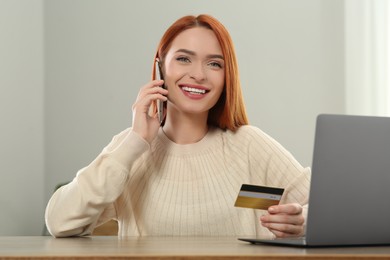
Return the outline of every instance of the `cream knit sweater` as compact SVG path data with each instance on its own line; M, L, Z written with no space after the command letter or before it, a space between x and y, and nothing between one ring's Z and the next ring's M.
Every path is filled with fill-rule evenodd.
M307 204L310 178L310 168L303 168L279 143L254 126L242 126L235 132L212 128L202 140L195 144L179 145L169 140L161 129L150 147L147 142L129 128L113 138L111 142L90 165L80 170L72 182L62 187L54 193L47 206L45 218L49 230L52 235L58 237L90 234L96 226L112 218L117 219L119 223L119 236L251 236L268 237L272 236L268 230L260 225L259 217L266 211L234 207L235 200L242 184L262 185L285 188L281 203L297 202L303 205Z

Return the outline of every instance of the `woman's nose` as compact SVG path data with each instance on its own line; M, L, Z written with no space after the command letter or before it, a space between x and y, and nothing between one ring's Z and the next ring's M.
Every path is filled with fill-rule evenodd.
M193 64L193 66L191 66L191 68L189 72L189 76L195 80L199 82L206 80L206 73L204 68L202 64Z

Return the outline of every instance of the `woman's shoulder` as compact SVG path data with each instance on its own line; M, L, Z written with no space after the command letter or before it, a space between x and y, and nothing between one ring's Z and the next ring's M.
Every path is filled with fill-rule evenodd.
M242 125L244 126L240 126L235 132L231 132L233 133L231 134L241 138L245 137L250 138L256 138L267 139L271 137L264 132L264 131L257 127L252 125Z
M253 125L244 125L240 127L236 131L231 133L232 139L236 140L237 143L238 141L242 145L260 147L264 148L268 147L268 149L284 149L284 148L280 143L267 133L258 127ZM275 148L270 148L273 147Z
M220 129L216 130L217 133L222 136L222 139L224 139L226 143L233 143L239 146L247 146L252 144L268 142L273 142L273 139L258 127L251 125L243 125L238 128L238 129L234 131L230 130L224 130Z
M244 133L263 133L263 131L259 128L253 125L243 125L238 128L237 132Z

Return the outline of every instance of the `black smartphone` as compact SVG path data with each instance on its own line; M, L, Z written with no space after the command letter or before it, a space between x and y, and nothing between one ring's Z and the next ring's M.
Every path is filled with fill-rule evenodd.
M158 119L161 125L162 121L163 123L164 117L164 102L160 100L157 100L157 107ZM158 80L163 80L163 78L159 61L160 60L156 59L155 64L155 74L156 72L155 79ZM164 88L164 85L161 86Z

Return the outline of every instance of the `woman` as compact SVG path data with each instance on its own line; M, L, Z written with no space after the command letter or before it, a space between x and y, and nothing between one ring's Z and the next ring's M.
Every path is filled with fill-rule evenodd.
M133 120L132 127L115 136L111 142L90 165L80 170L74 180L54 193L46 208L46 222L51 235L58 237L90 234L95 227L111 219L119 220L119 236L144 236L148 235L213 236L231 235L236 236L280 237L299 236L304 235L304 218L309 186L309 169L305 169L278 143L259 129L248 125L238 74L237 63L232 41L224 26L214 18L207 15L183 17L175 22L166 32L162 38L155 57L160 63L164 80L153 80L141 88L133 109ZM233 207L240 188L243 183L285 188L280 205L272 206L267 211ZM160 124L155 107L157 100L165 102L166 109L164 122Z

